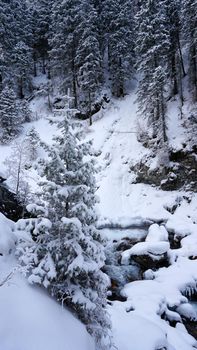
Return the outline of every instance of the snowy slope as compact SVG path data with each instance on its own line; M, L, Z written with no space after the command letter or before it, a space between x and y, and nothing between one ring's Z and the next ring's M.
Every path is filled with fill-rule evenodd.
M93 140L93 145L100 170L97 176L98 189L97 193L100 199L99 209L101 217L106 217L110 220L116 222L121 221L123 223L127 219L131 222L137 217L148 219L155 221L166 221L172 216L165 208L171 205L184 195L185 193L176 191L171 192L167 191L163 191L149 185L143 184L135 184L135 175L130 169L131 165L136 164L141 158L149 153L148 149L143 147L137 140L137 119L135 99L135 91L120 101L115 101L102 117L94 122L93 126L88 129L87 138ZM173 113L169 119L169 123L172 123L171 119L174 119ZM178 134L178 143L179 141L179 132Z
M1 215L0 218L0 247L2 256L0 256L0 312L1 316L0 321L0 349L3 350L61 350L94 350L94 345L92 340L85 328L70 312L63 308L50 298L45 292L38 288L30 286L22 275L17 272L17 264L12 251L11 255L4 247L9 247L13 249L13 244L12 240L13 236L11 230L14 224Z
M190 350L197 346L195 339L188 334L180 316L182 308L189 317L197 319L194 309L189 305L188 300L183 294L186 290L193 291L197 289L197 260L189 260L188 257L197 256L197 195L180 191L166 192L145 184L135 184L135 176L130 169L130 165L134 164L149 152L137 140L136 130L137 124L136 105L134 104L135 96L134 93L111 106L102 118L97 118L87 134L88 139L92 138L99 169L97 177L98 189L97 193L100 198L100 202L98 206L100 214L100 226L111 228L117 227L122 228L122 235L127 236L125 228L139 226L149 221L156 222L163 222L168 230L181 238L181 249L170 249L168 242L153 242L161 239L149 236L148 242L138 243L131 249L133 254L143 254L147 250L155 249L156 255L160 254L161 246L165 245L165 250L172 265L168 268L159 269L157 273L151 271L146 274L146 280L138 281L129 283L122 292L127 298L126 302L112 302L109 311L112 317L114 340L115 344L119 350L149 350L158 349L181 350ZM185 138L181 122L177 117L173 132L169 135L171 143L177 148ZM168 123L173 124L174 113L176 112L176 106L170 106ZM176 320L176 327L170 326L169 322L160 318L163 313L167 320ZM112 240L114 231L114 239L118 239L113 228L108 236ZM178 204L174 214L169 210L174 204ZM132 238L132 230L127 237ZM186 200L189 195L190 201ZM171 311L173 308L176 312Z

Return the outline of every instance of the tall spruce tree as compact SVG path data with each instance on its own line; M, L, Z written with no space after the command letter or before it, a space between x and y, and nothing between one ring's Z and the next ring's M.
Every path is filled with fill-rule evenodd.
M95 226L97 218L94 207L96 202L95 191L94 166L92 161L84 160L84 156L89 155L89 145L77 142L77 135L72 128L68 114L60 124L61 135L54 139L54 144L50 147L45 145L49 158L42 161L41 165L43 180L40 184L39 205L38 209L42 208L41 213L34 230L35 241L22 258L26 264L29 259L30 282L40 284L47 288L53 296L73 309L81 320L86 324L89 332L94 335L99 349L107 347L106 342L109 332L110 325L105 309L108 280L106 276L101 270L105 261L101 237Z
M106 44L108 48L108 52L109 70L110 73L112 93L117 97L124 96L125 92L125 83L131 79L131 74L134 68L134 26L133 15L132 2L127 0L122 1L118 0L109 1L109 0L104 1L103 15L103 19L105 26L105 31Z
M26 46L30 45L31 39L31 27L29 14L27 5L26 0L13 0L5 1L7 0L2 0L0 4L0 44L2 52L0 60L0 73L2 81L2 86L4 87L13 80L14 70L15 66L15 62L13 62L13 57L16 46L19 42L23 42ZM15 88L14 82L12 87ZM31 67L31 59L29 64Z
M82 100L85 104L86 109L90 115L90 124L92 124L91 115L91 107L99 90L101 82L102 73L101 60L101 56L99 43L98 26L98 20L97 13L95 9L92 4L84 0L81 5L81 22L79 28L79 32L81 33L76 55L77 75L77 79L81 95L83 95Z
M170 43L165 14L165 3L154 0L149 0L147 1L142 1L141 8L136 17L136 31L137 35L136 42L136 49L137 69L140 78L137 96L137 100L140 114L148 119L149 126L153 128L153 137L159 136L165 142L167 139L166 132L165 111L166 107L165 96L165 85L168 81L167 70L167 55L169 51Z
M169 34L170 46L168 52L168 64L169 76L171 83L171 96L175 95L179 93L181 95L182 88L181 83L182 85L182 78L186 75L185 70L181 45L181 29L180 10L181 6L179 0L165 0L166 17L167 21L167 26Z
M0 143L4 144L8 143L20 132L21 128L21 117L19 109L14 91L10 88L9 87L5 87L1 93L0 96Z
M188 48L189 58L189 71L190 85L191 89L193 92L193 97L196 102L197 100L197 0L182 0L181 4L182 12L182 24L183 34L186 44Z
M63 1L57 0L54 4L52 11L52 15L51 26L53 33L50 42L51 49L50 54L52 77L57 79L57 84L61 92L66 93L68 88L71 88L75 106L76 107L78 106L77 83L77 77L76 54L80 37L78 28L80 23L80 15L79 6L81 2L77 0L65 0Z
M33 66L32 53L30 48L24 42L20 41L16 45L13 50L12 56L13 70L13 78L14 82L17 87L16 91L17 90L19 98L22 99L25 97L25 93L30 91L32 90L31 81L31 77Z
M50 29L51 21L52 8L55 0L39 0L41 1L35 0L37 1L30 1L30 6L31 20L33 36L32 44L34 64L34 76L37 76L39 70L38 68L40 63L41 68L41 72L44 74L48 73L49 77L50 75L49 52L50 49L49 40L52 33ZM48 67L48 72L46 71Z

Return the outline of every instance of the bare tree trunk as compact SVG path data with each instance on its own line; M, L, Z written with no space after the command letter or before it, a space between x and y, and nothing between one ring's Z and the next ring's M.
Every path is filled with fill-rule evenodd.
M182 110L184 103L183 89L182 80L181 67L179 67L179 74L180 84L179 82L180 90L180 95L181 107L180 105L181 118L182 120L183 114Z
M181 47L180 42L179 34L177 34L177 40L179 53L181 65L183 77L187 76L186 75L184 64L183 59Z
M65 213L66 215L64 216L68 217L69 206L69 202L67 201L66 200Z
M161 109L162 125L163 141L166 142L167 142L166 126L165 114L164 101L163 92L161 92Z
M47 93L48 97L47 95L48 99L48 102L49 110L52 111L52 106L50 96L50 91L51 93L50 89L51 89L50 83L49 81L47 88Z
M17 175L16 190L16 194L17 196L19 192L20 180L21 169L22 157L22 152L20 152L19 161L17 171Z
M74 107L77 108L78 106L77 91L76 80L76 76L74 71L73 73L73 79L72 83L73 89L74 103Z
M22 76L19 80L19 95L20 99L23 99L24 98L23 89L23 81Z
M88 111L89 115L89 125L91 126L93 123L92 119L91 106L91 94L89 91L89 108L88 106L89 112Z
M71 64L72 76L72 91L74 98L74 108L78 108L78 104L77 91L77 77L76 72L75 55L75 43L73 43L72 60Z
M176 64L175 51L172 56L171 63L172 76L173 84L173 96L177 95L178 91L177 76L176 68Z
M45 62L45 56L43 56L42 59L42 73L45 74L46 74L46 69L45 64L46 60Z
M36 59L36 54L34 50L33 55L33 65L34 77L37 77L37 65L36 62L37 64Z
M196 54L197 54L195 44L194 44L192 48L192 69L193 67L192 71L193 69L192 76L192 80L194 87L194 100L197 101L197 69Z
M0 73L0 93L2 91L3 87L2 81L3 83L2 75Z
M50 81L51 77L51 71L50 60L48 57L48 60L47 69L48 67L47 72L47 77Z
M124 97L124 89L123 76L121 80L120 78L118 95L117 97ZM122 60L120 56L119 61L119 68L121 72L122 64Z

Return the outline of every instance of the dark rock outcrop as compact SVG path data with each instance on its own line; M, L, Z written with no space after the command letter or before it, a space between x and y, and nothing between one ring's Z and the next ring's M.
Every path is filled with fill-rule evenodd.
M1 176L0 181L0 212L2 213L8 218L14 221L16 221L22 217L23 213L23 208L18 201L15 194L10 191L4 183L5 179L4 180Z
M142 161L134 166L130 169L136 173L136 183L143 183L158 186L162 189L168 191L177 190L181 188L185 190L197 192L197 175L196 177L197 169L197 158L195 148L194 146L192 151L181 150L179 151L169 151L169 164L164 166L159 167L154 169L150 169L146 162L147 161Z
M144 272L149 269L156 270L162 267L168 267L169 265L168 257L166 252L165 254L163 254L158 257L157 258L150 254L134 255L132 255L131 260L131 262L134 262L139 265L142 272Z

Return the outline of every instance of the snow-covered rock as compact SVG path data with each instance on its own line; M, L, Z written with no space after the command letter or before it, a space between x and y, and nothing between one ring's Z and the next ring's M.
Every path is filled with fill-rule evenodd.
M165 331L158 325L154 322L145 318L141 315L134 312L127 312L124 308L124 303L116 302L109 309L109 311L113 320L113 325L114 343L117 349L124 350L132 350L130 349L139 350L155 350L164 349L173 350L169 346L166 335Z
M169 243L167 242L156 242L152 241L154 242L141 242L136 244L131 248L127 250L122 253L122 263L123 265L128 264L131 257L136 255L139 256L146 255L150 256L153 260L159 260L164 257L162 256L167 253L170 247Z
M197 321L197 310L194 309L191 304L187 303L182 303L184 304L179 305L176 310L181 316L183 316L188 319L195 321Z
M158 224L154 224L149 227L148 234L145 241L148 242L155 242L164 241L168 241L168 233L165 227L163 226L159 226Z

